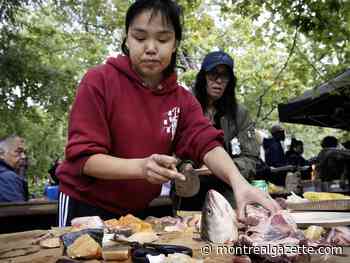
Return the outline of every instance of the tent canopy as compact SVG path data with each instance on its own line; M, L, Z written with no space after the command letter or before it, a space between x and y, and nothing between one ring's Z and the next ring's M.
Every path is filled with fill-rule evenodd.
M291 100L287 103L278 105L279 118L281 122L293 123L318 126L335 128L347 130L350 130L350 68L333 79L311 90L306 91L304 94Z

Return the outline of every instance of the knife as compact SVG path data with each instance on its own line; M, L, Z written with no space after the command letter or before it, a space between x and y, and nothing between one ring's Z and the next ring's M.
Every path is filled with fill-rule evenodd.
M203 168L194 169L194 170L188 172L192 175L202 176L203 175L212 175L212 173L207 167L203 167Z

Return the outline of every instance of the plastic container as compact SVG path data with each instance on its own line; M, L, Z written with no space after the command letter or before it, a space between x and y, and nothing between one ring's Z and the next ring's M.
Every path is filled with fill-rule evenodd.
M59 194L59 186L57 185L55 186L47 186L46 189L47 198L50 200L58 200Z
M265 192L268 192L268 186L265 180L253 180L251 183L251 185L256 187L260 189Z

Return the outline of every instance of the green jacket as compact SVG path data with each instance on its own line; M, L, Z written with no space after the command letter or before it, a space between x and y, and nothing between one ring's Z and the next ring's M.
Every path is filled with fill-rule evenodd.
M236 117L236 121L234 120L229 120L226 116L221 117L220 121L220 125L224 132L224 146L226 150L234 161L241 173L245 178L250 179L254 178L256 170L256 164L258 160L259 156L259 146L255 134L255 126L251 119L247 110L242 104L238 104ZM239 146L241 153L237 155L232 154L232 149L231 142L233 138L238 138Z
M220 122L221 128L224 132L224 147L233 160L244 177L250 180L254 178L256 169L256 164L259 157L259 147L255 135L255 129L254 124L250 118L247 109L242 105L238 105L236 117L236 121L230 121L226 116L221 117ZM222 194L235 209L235 198L231 187L213 175L211 176L199 176L200 184L200 188L198 193L191 197L181 197L173 196L173 204L176 210L181 210L200 211L204 202L206 194L209 189L214 189ZM231 141L236 137L239 143L240 155L232 154L232 150ZM178 167L181 172L183 165L190 160L185 160Z

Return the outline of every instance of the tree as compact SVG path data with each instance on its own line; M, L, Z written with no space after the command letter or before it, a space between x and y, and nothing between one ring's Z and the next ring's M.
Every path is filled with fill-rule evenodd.
M180 0L179 3L183 6L185 27L184 40L180 45L178 54L179 78L184 85L191 87L204 55L215 49L223 49L232 55L235 61L235 72L238 77L238 86L237 93L239 100L248 107L259 128L267 128L278 119L276 108L279 103L284 102L308 89L316 86L349 66L350 50L350 9L348 1L334 0L317 1L309 0L230 1L202 0ZM63 157L69 108L74 98L76 86L88 67L101 63L111 53L120 51L120 45L124 35L124 23L125 13L132 0L113 0L109 1L93 0L88 1L56 0L16 0L0 2L0 117L3 124L0 128L0 137L13 132L24 136L28 142L32 164L28 175L35 181L40 181L45 178L50 163L58 156ZM287 129L292 135L304 140L308 156L318 151L318 143L325 134L335 134L337 131L304 126L287 125ZM349 136L344 133L336 136Z

